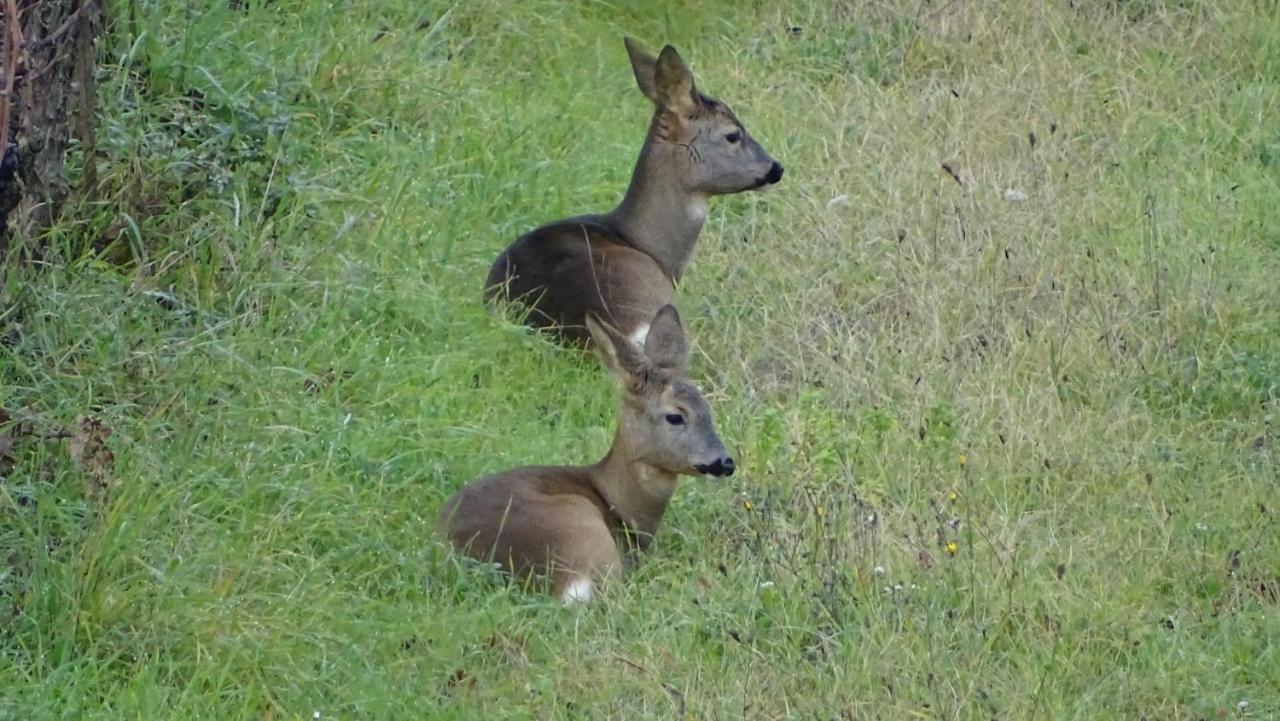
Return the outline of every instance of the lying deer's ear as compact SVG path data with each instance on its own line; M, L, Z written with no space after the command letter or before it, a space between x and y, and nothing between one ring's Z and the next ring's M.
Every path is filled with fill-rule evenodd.
M605 368L619 383L625 385L644 372L646 363L640 349L628 339L603 322L593 313L587 313L586 324L591 335L592 341Z
M693 76L673 46L667 45L662 50L656 62L654 78L657 96L656 103L667 111L682 117L691 114L698 102Z
M689 350L684 330L676 308L668 303L656 313L648 331L643 352L650 363L658 368L683 375L687 369Z
M638 87L645 96L653 103L660 104L655 78L657 61L653 55L644 50L630 37L625 37L624 41L631 63Z

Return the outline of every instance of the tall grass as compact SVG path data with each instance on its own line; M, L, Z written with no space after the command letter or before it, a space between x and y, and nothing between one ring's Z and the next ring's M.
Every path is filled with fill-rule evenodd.
M1266 1L738 3L508 3L125 4L106 51L100 197L58 226L44 266L8 272L0 403L7 412L0 483L0 718L422 718L1189 719L1280 715L1280 549L1276 417L1280 387L1280 11ZM478 292L489 262L509 240L545 220L609 207L621 196L649 116L620 44L622 34L679 46L705 90L726 100L788 172L772 192L716 199L679 301L695 343L694 378L707 393L742 471L729 481L683 483L652 555L598 604L571 611L450 556L429 535L437 503L470 477L524 463L592 462L608 447L616 399L592 359L561 350L482 309Z

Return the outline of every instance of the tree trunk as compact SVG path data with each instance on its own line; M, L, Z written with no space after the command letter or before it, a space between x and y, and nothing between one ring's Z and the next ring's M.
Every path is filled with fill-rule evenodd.
M94 75L97 57L96 41L102 30L102 9L98 0L0 0L0 133L5 149L0 162L0 261L7 257L11 239L36 239L51 225L70 192L64 173L67 148L73 136L81 142L85 166L83 182L92 184L97 102Z

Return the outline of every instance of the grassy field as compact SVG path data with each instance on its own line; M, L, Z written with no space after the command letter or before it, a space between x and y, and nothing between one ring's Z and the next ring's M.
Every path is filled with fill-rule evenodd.
M1280 154L1280 8L1266 0L728 2L434 2L277 3L111 3L120 19L105 46L99 201L76 208L55 231L46 265L6 276L0 398L9 420L0 437L0 719L1155 719L1280 718ZM451 557L429 535L438 503L471 477L521 464L595 461L610 442L616 399L600 368L484 310L478 294L490 261L518 233L565 214L609 209L621 197L649 117L622 48L621 36L677 45L707 92L726 100L788 172L774 190L715 200L679 302L695 344L692 378L706 391L741 473L725 481L684 481L648 561L591 607L570 610Z

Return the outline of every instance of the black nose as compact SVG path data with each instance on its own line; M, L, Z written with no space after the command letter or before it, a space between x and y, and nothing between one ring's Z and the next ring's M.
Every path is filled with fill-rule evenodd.
M734 473L735 467L734 461L730 456L722 459L717 459L714 463L695 466L699 473L718 477L725 477L730 476Z
M783 166L779 163L774 161L765 179L766 184L775 184L781 180L783 176L784 170Z

